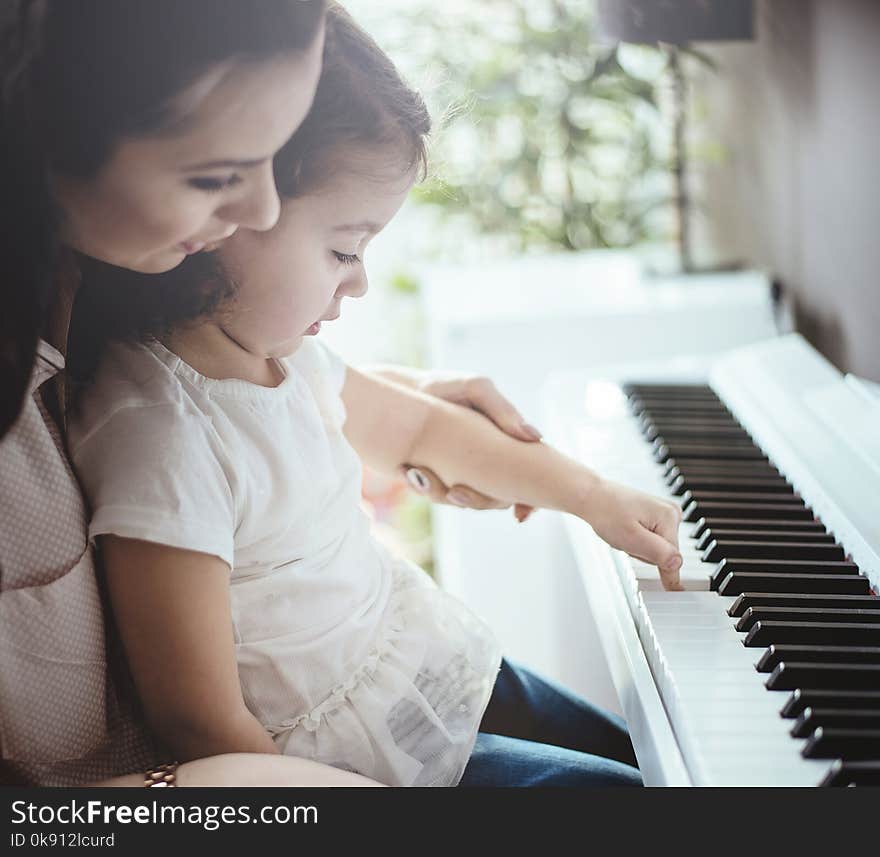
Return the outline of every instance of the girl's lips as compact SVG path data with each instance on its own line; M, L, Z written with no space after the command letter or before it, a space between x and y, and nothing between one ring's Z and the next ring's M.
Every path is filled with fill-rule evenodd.
M178 245L186 254L193 254L199 252L206 246L204 242L182 242Z
M322 322L335 320L340 317L340 313L338 311L335 315L324 317L311 325L306 329L305 335L315 335L320 331Z

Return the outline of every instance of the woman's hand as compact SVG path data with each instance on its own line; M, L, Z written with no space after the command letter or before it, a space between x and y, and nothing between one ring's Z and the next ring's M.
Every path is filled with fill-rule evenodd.
M679 573L682 561L678 546L678 529L683 514L676 504L601 478L589 491L585 512L581 515L604 541L638 559L657 566L664 588L668 590L682 590Z
M497 389L490 379L477 376L438 375L430 373L420 373L416 376L410 376L414 388L429 395L478 411L487 417L500 429L510 436L526 442L538 442L541 438L540 432L526 422L517 410ZM489 497L465 485L446 486L432 471L424 467L417 468L404 465L401 470L411 487L434 502L448 503L471 509L496 509L509 508L510 504ZM534 510L530 505L514 504L514 515L519 522L524 522Z

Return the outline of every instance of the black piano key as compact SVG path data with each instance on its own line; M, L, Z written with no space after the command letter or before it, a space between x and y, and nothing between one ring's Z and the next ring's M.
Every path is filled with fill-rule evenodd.
M752 518L725 518L705 516L694 523L693 538L700 538L706 530L715 531L719 529L753 530L758 528L789 532L800 532L825 535L827 532L825 526L820 522L815 520L764 520Z
M677 395L673 393L658 393L647 391L634 391L627 397L630 403L638 402L651 403L658 407L665 407L679 403L688 403L699 404L711 407L721 407L726 409L726 405L716 396L710 395L688 394Z
M758 673L771 673L780 662L817 663L880 664L880 647L822 646L781 644L768 647L755 664Z
M696 411L680 412L675 412L668 408L661 409L644 409L635 418L638 423L644 425L652 423L661 428L668 426L683 426L700 425L720 427L724 426L746 431L740 422L728 412L716 409L705 410L701 413Z
M710 385L697 382L675 383L647 381L633 381L623 383L620 388L627 394L653 392L659 395L679 394L713 398L720 401Z
M680 459L709 457L724 460L738 460L767 461L766 457L760 449L751 444L740 444L735 443L720 445L676 442L664 443L655 443L653 454L657 462L663 462L670 458Z
M731 572L718 587L718 593L723 596L735 596L747 591L801 593L868 595L871 591L870 582L864 575L788 574L771 574L756 572Z
M880 761L849 761L837 760L833 764L824 778L819 784L820 787L839 787L880 786Z
M725 443L731 440L750 442L750 437L745 431L730 425L711 425L704 423L681 424L677 425L672 423L658 424L646 420L643 429L643 435L651 442L661 437L664 441L683 440L689 443L691 439Z
M697 439L707 439L718 437L723 439L728 437L741 440L748 440L749 436L745 434L738 424L722 416L711 418L702 415L697 422L688 418L687 423L690 430L686 431L679 426L685 425L666 418L659 418L646 412L636 418L637 426L644 437L651 443L659 437L680 440L685 437Z
M661 429L674 428L697 428L701 427L716 428L727 428L736 429L741 432L746 432L745 428L733 417L720 411L712 411L701 414L695 414L691 412L685 414L661 413L654 411L645 410L635 419L638 423L644 426L652 424Z
M880 728L868 729L845 729L830 727L818 727L808 740L802 751L803 757L808 758L856 760L869 760L880 759Z
M736 598L727 611L730 617L741 617L750 607L791 607L874 610L880 610L880 598L873 595L841 595L798 593L782 594L776 593L744 592Z
M864 646L870 647L880 645L880 626L874 624L856 623L789 622L766 620L758 620L744 637L743 644L748 648L763 648L773 644L780 644Z
M727 557L782 560L845 561L845 554L843 548L836 544L793 542L765 541L749 541L713 539L705 547L701 559L706 562L718 562Z
M831 707L839 709L871 709L880 708L880 690L861 690L807 689L798 688L793 691L784 705L780 713L783 718L796 718L806 707Z
M880 710L859 710L806 708L797 718L791 730L791 736L798 738L809 738L817 728L868 729L880 729Z
M853 690L880 690L880 666L867 664L844 665L836 663L818 663L782 662L773 671L765 683L766 687L771 690L793 690L797 688Z
M840 623L851 623L874 624L880 626L880 611L873 610L788 607L777 607L750 607L739 619L735 626L736 630L740 632L748 632L757 621L778 621Z
M719 492L687 489L678 501L683 508L695 501L698 505L709 502L716 503L731 503L764 505L769 504L777 505L782 504L793 507L799 506L805 509L806 505L802 498L792 492L788 494L780 494L748 492Z
M628 400L632 406L645 405L660 408L672 408L690 405L697 407L721 409L728 410L722 401L716 397L709 395L690 395L658 394L654 392L644 391L646 392L634 392L629 396Z
M783 478L765 477L742 477L703 475L688 476L678 475L669 485L671 492L678 497L689 490L694 492L709 491L731 492L736 491L754 493L789 495L794 493L793 489Z
M704 551L713 540L732 542L761 542L766 543L777 542L781 543L820 544L835 545L835 537L829 533L800 532L791 530L741 530L727 529L719 526L718 528L704 530L696 543L696 548Z
M711 501L701 502L693 501L682 512L684 522L697 522L700 518L731 519L746 519L779 520L792 521L799 520L808 522L815 519L812 510L800 504L787 503L771 504L760 504L715 502Z
M722 400L710 389L696 388L692 389L684 387L677 389L648 386L644 386L639 388L631 387L624 388L624 392L628 397L667 401L665 400L677 400L707 401L720 404Z
M681 475L686 477L700 475L710 476L715 475L738 477L749 477L753 476L766 477L780 476L779 471L768 461L764 462L756 461L720 461L712 459L683 459L679 461L671 459L663 464L664 475L673 477Z
M661 396L689 396L703 398L713 398L718 401L720 400L712 388L707 384L695 382L681 383L672 383L648 381L640 382L635 381L622 383L621 388L626 395L634 395L643 394Z
M699 417L717 414L728 416L732 416L729 411L723 404L709 401L693 400L671 400L661 401L656 399L638 398L631 398L630 407L633 413L638 416L644 413L651 415L685 415Z
M728 574L734 572L804 575L857 575L859 571L858 566L852 562L842 561L776 560L729 557L720 561L712 572L710 579L710 589L717 590Z

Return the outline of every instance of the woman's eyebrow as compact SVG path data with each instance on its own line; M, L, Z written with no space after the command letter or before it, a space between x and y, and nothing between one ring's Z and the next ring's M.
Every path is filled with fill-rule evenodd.
M210 169L229 168L246 169L258 166L269 160L268 156L263 158L249 159L239 160L233 159L209 161L190 165L183 168L186 172Z

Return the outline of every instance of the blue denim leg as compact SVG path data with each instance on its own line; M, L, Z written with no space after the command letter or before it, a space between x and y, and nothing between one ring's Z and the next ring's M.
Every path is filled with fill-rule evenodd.
M538 676L524 668L503 659L493 693L482 720L475 748L460 785L560 786L641 785L641 780L632 746L623 720L612 713L603 711L565 689Z
M613 760L548 744L481 732L477 737L475 746L459 785L461 787L593 787L642 786L642 779L637 769Z

